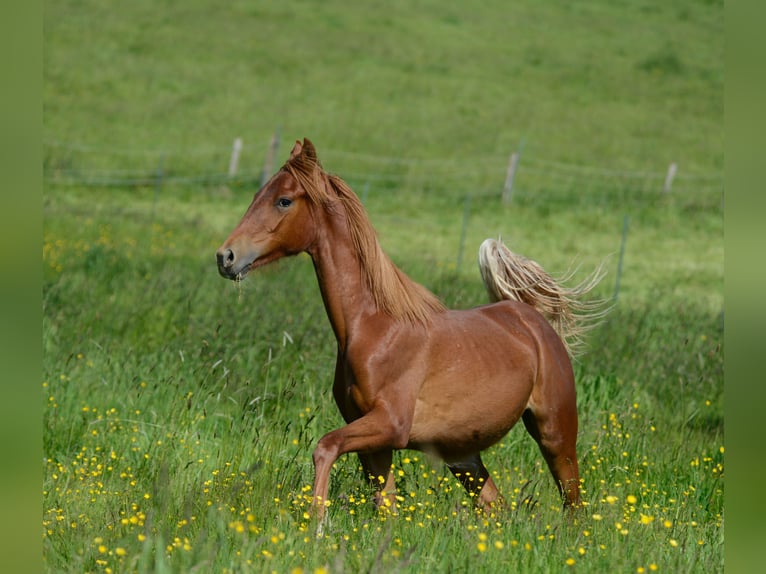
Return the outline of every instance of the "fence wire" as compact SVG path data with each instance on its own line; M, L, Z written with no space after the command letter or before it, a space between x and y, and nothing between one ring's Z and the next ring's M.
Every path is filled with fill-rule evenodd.
M106 148L75 142L48 139L44 144L44 180L49 184L66 186L125 187L166 186L254 185L263 181L264 167L239 169L231 176L228 169L231 146L205 146L182 149L150 148ZM347 180L369 186L392 187L439 185L452 187L462 193L490 194L501 191L509 160L501 157L422 158L382 156L337 149L323 149L324 163ZM668 171L624 170L600 166L572 164L540 158L526 154L520 161L514 183L517 188L527 192L552 190L569 191L597 188L611 188L636 192L663 191ZM687 173L680 169L673 177L672 192L722 193L724 188L723 173ZM246 149L242 156L249 156L249 163L253 164L253 153ZM259 150L257 161L261 163L264 154Z

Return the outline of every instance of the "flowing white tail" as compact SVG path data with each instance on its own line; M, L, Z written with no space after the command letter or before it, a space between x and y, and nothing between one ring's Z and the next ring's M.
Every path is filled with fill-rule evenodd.
M524 302L538 310L552 325L566 346L571 357L582 351L584 334L597 325L610 310L607 300L582 301L583 296L592 290L606 274L603 264L584 280L573 287L566 287L562 284L571 278L571 273L560 279L554 278L536 262L513 252L499 240L487 239L481 244L479 251L479 267L490 301L495 302L505 299Z

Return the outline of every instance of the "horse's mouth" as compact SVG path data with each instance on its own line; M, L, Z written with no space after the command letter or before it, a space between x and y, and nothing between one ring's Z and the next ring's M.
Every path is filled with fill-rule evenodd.
M250 262L241 267L236 270L226 266L219 264L218 266L219 274L223 277L230 280L237 282L244 280L246 276L249 272L253 266L253 262Z
M249 254L247 258L243 258L239 261L229 262L225 256L225 253L218 255L218 269L221 276L227 279L237 282L243 281L249 273L255 269L262 267L280 258L282 255L278 250L266 253L262 253L258 252Z
M278 258L275 256L262 256L264 257L259 257L250 262L243 265L237 269L229 268L225 266L219 265L219 272L223 277L239 283L244 280L249 273L253 270L263 266Z
M238 272L234 276L230 278L237 283L243 281L251 269L253 265L252 263L246 265Z

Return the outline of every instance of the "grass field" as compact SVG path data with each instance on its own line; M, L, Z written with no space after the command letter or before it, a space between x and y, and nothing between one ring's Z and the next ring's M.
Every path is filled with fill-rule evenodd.
M462 10L428 2L381 4L376 11L337 3L288 2L271 8L235 1L222 8L197 0L163 6L139 0L117 8L93 1L46 4L44 248L43 252L43 565L49 572L390 572L530 571L635 572L717 572L723 570L724 510L723 386L722 5L714 2L547 4L485 4ZM494 516L479 516L444 467L420 453L405 450L396 456L401 511L395 518L374 511L354 457L342 457L332 473L329 527L319 539L307 514L312 450L320 436L342 424L330 393L335 346L309 261L303 255L259 271L238 289L218 276L213 255L253 197L269 137L278 126L284 139L276 165L285 159L289 139L311 137L326 168L346 178L362 196L386 252L406 271L456 308L486 301L474 260L480 240L501 234L510 246L559 274L577 260L583 275L606 257L608 273L595 296L614 294L624 222L628 224L618 302L607 321L590 334L588 351L576 364L581 431L578 443L586 508L572 519L564 515L541 457L523 428L516 428L484 458L512 509ZM232 138L243 136L242 178L205 185L196 176L225 173ZM499 197L509 153L524 145L512 203L503 206ZM163 185L117 185L119 178L154 177L160 165ZM673 193L660 193L669 162L680 165Z

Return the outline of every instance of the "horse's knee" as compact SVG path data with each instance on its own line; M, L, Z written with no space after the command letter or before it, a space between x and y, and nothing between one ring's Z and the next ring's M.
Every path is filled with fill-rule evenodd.
M332 465L338 457L338 442L330 433L320 439L312 454L313 463L315 468L328 467Z

